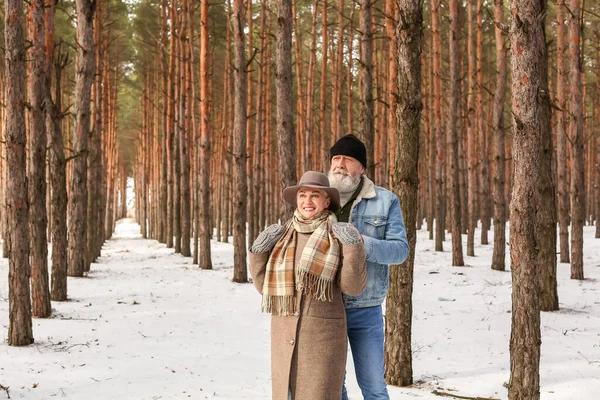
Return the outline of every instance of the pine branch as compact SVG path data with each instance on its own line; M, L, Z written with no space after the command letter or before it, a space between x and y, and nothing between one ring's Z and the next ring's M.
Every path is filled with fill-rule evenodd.
M501 400L497 398L487 398L479 397L461 396L446 392L441 392L433 389L432 393L438 396L447 397L451 397L459 399L468 400Z

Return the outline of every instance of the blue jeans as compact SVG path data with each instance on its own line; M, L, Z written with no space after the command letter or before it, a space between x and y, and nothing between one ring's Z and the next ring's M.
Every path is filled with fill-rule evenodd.
M361 308L346 308L348 336L353 358L358 385L361 389L364 400L389 400L389 396L384 378L384 325L381 305L373 307ZM344 381L342 400L348 400L346 386Z

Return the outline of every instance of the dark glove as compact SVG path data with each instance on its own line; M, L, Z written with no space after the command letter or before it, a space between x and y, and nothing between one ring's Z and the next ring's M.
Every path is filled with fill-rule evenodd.
M332 225L332 230L335 236L340 242L343 245L347 245L356 244L362 242L362 237L358 230L354 226L349 223L337 222Z
M278 224L273 224L268 226L264 231L260 233L254 242L250 250L253 253L266 253L271 251L279 239L281 238L285 231L284 227Z

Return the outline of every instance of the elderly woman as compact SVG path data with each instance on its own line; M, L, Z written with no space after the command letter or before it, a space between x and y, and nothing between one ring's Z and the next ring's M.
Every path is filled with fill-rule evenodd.
M304 174L297 185L286 188L283 193L284 200L296 207L293 218L283 226L275 224L268 227L257 238L250 250L250 270L256 288L262 295L262 310L272 314L271 339L272 399L277 400L288 400L289 396L294 400L323 400L340 399L347 355L347 335L345 311L341 293L358 296L366 286L366 274L365 251L361 235L351 224L337 222L333 212L339 207L340 199L338 190L330 187L328 178L322 173L310 171Z

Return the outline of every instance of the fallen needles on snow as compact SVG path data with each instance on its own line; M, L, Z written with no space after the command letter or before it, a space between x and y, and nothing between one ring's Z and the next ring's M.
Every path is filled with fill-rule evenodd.
M589 364L596 364L594 363L600 364L600 360L591 360L589 359L580 352L578 350L578 354L582 357L587 361L588 361Z
M3 386L1 383L0 386L0 390L4 390L6 393L9 400L10 398L9 387Z
M433 389L432 393L438 396L447 397L451 397L459 399L470 400L501 400L497 398L472 397L468 396L463 396L450 393L446 392L441 392Z

